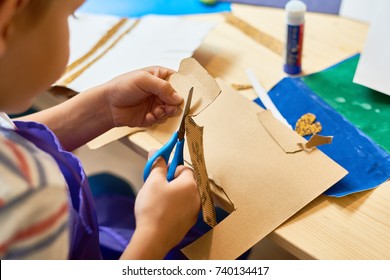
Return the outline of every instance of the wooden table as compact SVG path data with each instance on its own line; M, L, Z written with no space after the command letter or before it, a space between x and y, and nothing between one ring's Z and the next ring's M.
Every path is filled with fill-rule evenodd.
M390 259L390 181L375 189L339 198L333 198L322 195L269 235L269 238L299 258L304 259ZM229 83L242 84L249 84L245 70L251 68L267 91L284 77L282 55L277 54L250 38L238 29L225 21L224 15L191 16L196 19L217 21L218 25L206 38L194 56L214 77L220 77ZM366 24L336 16L313 13L307 13L306 18L303 57L303 75L320 71L363 50L368 28ZM248 6L236 4L232 6L234 15L278 40L284 42L285 30L284 11L279 9ZM124 140L126 144L142 154L160 144L142 133L137 133ZM254 90L244 90L243 94L252 99L256 97Z

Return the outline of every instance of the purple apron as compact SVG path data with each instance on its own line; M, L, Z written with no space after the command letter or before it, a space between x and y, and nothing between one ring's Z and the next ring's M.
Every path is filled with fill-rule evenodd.
M69 259L118 259L126 247L134 232L135 226L134 207L135 195L128 193L129 186L122 186L122 191L118 189L119 181L112 180L104 187L100 182L91 185L93 190L100 189L92 195L88 179L78 158L71 153L64 150L56 136L44 125L33 122L26 122L14 121L18 134L31 142L54 158L64 176L69 188L71 206L71 238ZM211 229L202 221L201 215L199 215L198 221L181 242L167 254L166 259L187 259L179 249L191 243ZM222 210L217 207L217 219L221 220L228 215ZM248 253L240 257L245 259Z
M70 213L71 238L70 243L69 259L101 259L101 255L99 245L99 232L97 219L92 196L90 190L87 177L79 160L71 153L64 150L55 135L45 126L41 124L33 122L26 122L14 121L17 128L16 132L24 138L35 144L37 147L51 155L55 160L64 176L69 188L71 207L69 207Z

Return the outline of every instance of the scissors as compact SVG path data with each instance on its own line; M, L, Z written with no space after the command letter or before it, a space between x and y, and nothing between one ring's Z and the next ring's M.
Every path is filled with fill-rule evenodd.
M175 146L176 146L174 155L172 161L169 165L167 175L167 180L172 181L174 177L175 172L178 165L183 165L184 163L183 153L185 136L185 117L189 114L193 92L193 86L189 92L186 103L185 108L179 128L172 136L168 142L160 149L148 160L144 169L143 178L145 182L150 174L153 164L161 155L167 164L169 160L171 154Z

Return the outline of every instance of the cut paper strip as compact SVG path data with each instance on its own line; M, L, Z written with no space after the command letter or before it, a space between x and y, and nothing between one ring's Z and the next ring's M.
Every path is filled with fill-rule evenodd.
M186 136L188 148L190 154L192 166L194 170L194 174L197 184L201 200L202 209L203 217L204 222L208 224L212 228L216 226L216 214L213 197L211 191L209 178L207 172L206 163L204 158L203 139L203 127L198 126L192 118L189 115L186 119L186 123L185 127L186 131Z
M138 17L151 14L170 15L196 14L205 13L213 13L230 11L230 3L218 3L214 5L205 5L198 0L148 0L144 1L126 0L89 0L79 9L84 12L103 14L108 14L127 17Z
M227 13L224 15L227 22L239 30L258 43L262 45L278 55L282 55L284 46L282 42L276 38L262 31L251 25L245 21L236 16L232 13Z
M302 143L298 143L301 147L307 151L311 152L313 148L323 145L327 144L331 144L333 139L333 136L323 136L315 134L309 139L309 141L308 142L304 144Z

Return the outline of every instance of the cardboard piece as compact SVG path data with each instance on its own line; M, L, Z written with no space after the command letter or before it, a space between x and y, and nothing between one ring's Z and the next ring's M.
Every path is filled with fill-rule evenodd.
M203 126L204 156L209 177L216 186L225 193L234 208L230 215L199 239L182 250L191 259L235 259L267 235L311 201L346 175L346 171L318 149L314 149L309 153L305 151L298 151L294 153L286 153L278 142L280 138L285 142L291 141L288 146L298 147L297 143L305 143L306 140L272 117L269 113L221 82L222 91L220 95L214 79L193 59L187 59L182 62L178 73L173 75L170 81L175 89L185 97L190 87L194 87L194 100L200 103L193 118L198 126ZM177 126L180 116L160 126L150 129L149 133L164 143ZM259 114L268 115L267 121L272 124L266 127L258 118ZM185 160L191 164L188 150L185 150Z
M88 148L92 150L94 150L102 147L114 141L131 134L145 130L144 128L134 127L129 127L123 126L125 127L115 127L99 136L87 143Z
M196 115L200 113L216 99L221 92L221 90L217 83L211 75L192 58L186 58L180 64L179 71L173 75L169 77L169 81L176 91L183 96L186 101L191 85L197 85L193 92L192 103L189 115ZM179 114L179 115L166 121L165 123L153 126L146 130L161 143L166 143L179 125L183 114ZM202 83L199 82L199 76L204 78Z

